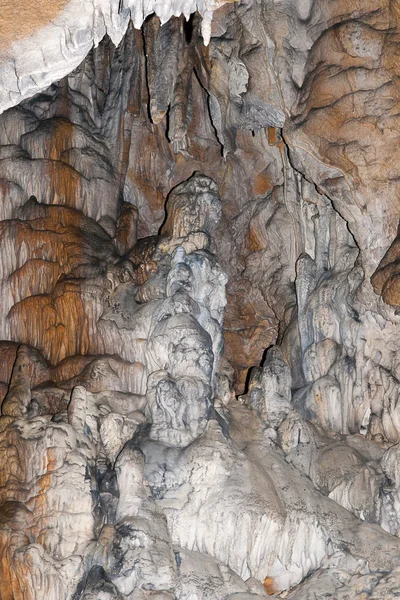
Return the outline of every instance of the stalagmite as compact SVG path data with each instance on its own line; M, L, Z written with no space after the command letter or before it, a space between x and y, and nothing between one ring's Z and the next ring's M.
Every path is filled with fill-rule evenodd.
M16 358L10 380L8 391L1 406L2 415L13 417L23 417L27 414L27 410L31 400L31 386L29 369L30 365L29 349L22 344L18 349Z
M395 600L400 591L400 241L399 218L399 12L390 0L301 0L165 0L72 0L13 3L4 0L0 18L0 600L254 600L271 597L292 600Z

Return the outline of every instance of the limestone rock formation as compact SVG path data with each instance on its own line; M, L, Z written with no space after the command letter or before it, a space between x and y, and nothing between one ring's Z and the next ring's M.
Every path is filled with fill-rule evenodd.
M400 592L400 315L398 126L399 10L390 0L281 0L173 0L162 2L137 0L37 2L36 13L26 1L17 6L5 0L0 19L0 600L252 600L271 597L294 600L394 600Z

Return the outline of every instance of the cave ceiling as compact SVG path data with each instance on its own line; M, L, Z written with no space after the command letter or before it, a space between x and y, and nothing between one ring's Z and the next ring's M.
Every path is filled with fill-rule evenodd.
M395 600L400 590L400 90L400 6L392 0L97 0L0 2L0 600L254 600L271 597L293 600Z

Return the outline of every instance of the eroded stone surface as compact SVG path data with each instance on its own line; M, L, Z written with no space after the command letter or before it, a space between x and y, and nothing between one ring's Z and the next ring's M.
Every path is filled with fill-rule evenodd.
M257 2L243 0L216 10L210 31L210 11L223 3L115 3L99 2L96 19L91 19L95 4L81 5L68 25L73 1L62 7L40 41L35 35L11 48L20 61L9 75L2 61L7 106L43 90L0 116L0 287L0 396L3 402L0 423L0 596L6 600L249 600L271 596L301 600L320 598L395 598L400 586L399 364L397 274L398 251L397 130L398 10L386 2ZM48 53L46 67L38 63L35 48ZM137 27L148 16L141 32L127 25L131 15ZM197 6L203 15L184 20ZM31 61L21 63L30 47ZM37 68L35 79L23 76ZM10 94L17 77L20 89Z

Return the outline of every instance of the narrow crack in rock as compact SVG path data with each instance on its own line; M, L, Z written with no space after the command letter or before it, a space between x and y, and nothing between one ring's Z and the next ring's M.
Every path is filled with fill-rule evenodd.
M218 1L66 0L56 6L44 0L12 6L3 2L0 71L0 600L254 600L271 597L293 600L392 600L400 591L400 265L398 187L400 177L399 132L399 12L389 0Z

